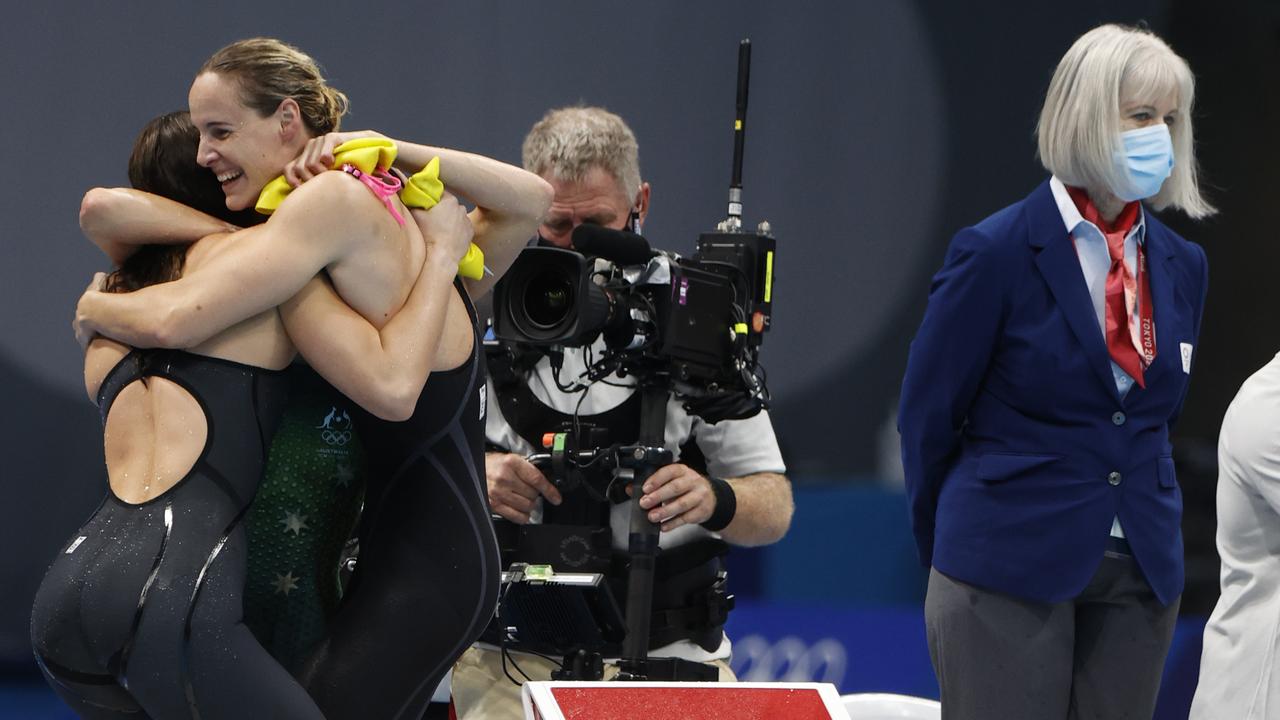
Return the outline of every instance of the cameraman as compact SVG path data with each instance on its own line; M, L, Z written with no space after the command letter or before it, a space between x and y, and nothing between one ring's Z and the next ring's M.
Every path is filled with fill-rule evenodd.
M677 462L659 469L644 483L641 505L661 528L659 557L655 575L650 657L673 657L709 665L720 680L735 680L728 664L731 646L722 629L729 606L720 572L727 543L748 546L776 543L787 531L794 510L791 489L768 413L710 424L686 412L673 398L666 409L665 446L674 453ZM583 427L602 428L604 444L635 442L639 429L639 396L628 376L594 384L582 394L562 391L546 356L522 363L490 360L491 379L488 390L486 471L491 509L508 522L496 521L501 538L516 531L599 526L592 542L610 562L606 568L551 562L557 571L606 572L620 605L625 602L626 556L630 506L591 499L581 488L563 494L524 457L542 450L540 439L544 432ZM638 232L648 210L651 187L640 178L636 137L621 118L600 108L572 107L549 111L532 129L523 143L523 166L554 185L555 199L539 232L539 243L569 249L573 228L585 223ZM512 651L506 664L498 648L482 644L470 648L455 665L452 690L458 718L523 718L518 686L509 677L547 680L557 664L540 656ZM592 348L565 348L559 381L572 384L588 366L587 354L599 358L605 346L599 339ZM504 554L503 563L540 560ZM610 679L618 669L607 662L603 677ZM554 533L544 547L557 548Z

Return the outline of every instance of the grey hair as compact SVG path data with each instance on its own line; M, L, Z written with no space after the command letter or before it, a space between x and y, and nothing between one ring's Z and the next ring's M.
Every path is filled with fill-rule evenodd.
M1110 24L1095 28L1077 39L1061 60L1052 77L1037 127L1038 155L1044 167L1069 186L1111 190L1125 185L1112 158L1121 151L1121 98L1153 102L1175 92L1178 106L1170 130L1173 144L1174 167L1158 193L1147 201L1157 211L1172 206L1197 219L1217 212L1202 195L1199 188L1191 118L1194 98L1194 79L1187 63L1156 35L1143 29Z
M599 107L575 106L549 110L531 129L523 143L522 158L524 169L539 175L549 175L561 181L580 182L592 167L600 167L618 183L620 190L630 203L640 190L642 181L639 167L638 146L634 133L619 116Z

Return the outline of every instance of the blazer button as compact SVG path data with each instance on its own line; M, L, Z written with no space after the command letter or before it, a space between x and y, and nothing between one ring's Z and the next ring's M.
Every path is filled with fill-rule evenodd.
M1116 426L1121 426L1125 424L1126 420L1126 415L1122 412L1116 411L1111 417L1112 422Z
M1113 486L1118 486L1122 480L1122 475L1118 472L1114 471L1108 474L1107 479L1108 483Z

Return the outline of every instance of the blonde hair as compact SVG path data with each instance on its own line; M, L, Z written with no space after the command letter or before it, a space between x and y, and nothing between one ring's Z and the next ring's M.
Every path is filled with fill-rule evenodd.
M1158 193L1147 201L1155 210L1173 206L1195 219L1217 212L1200 193L1191 117L1194 98L1194 79L1187 63L1156 35L1143 29L1110 24L1097 27L1080 37L1065 54L1054 72L1037 126L1038 155L1045 168L1069 186L1112 190L1125 185L1113 158L1121 151L1121 98L1153 103L1174 92L1177 97L1176 121L1169 126L1173 144L1174 167Z
M524 169L539 175L551 174L556 179L572 182L579 182L592 167L599 167L610 175L630 203L642 185L638 156L638 146L634 133L619 116L599 107L574 106L550 110L531 129L523 142L522 157Z
M339 130L341 117L347 112L349 103L345 94L329 86L324 79L316 62L302 51L277 39L260 37L237 41L215 52L201 67L198 75L209 72L235 78L240 89L242 102L263 117L272 114L284 99L291 98L298 104L304 123L314 135Z

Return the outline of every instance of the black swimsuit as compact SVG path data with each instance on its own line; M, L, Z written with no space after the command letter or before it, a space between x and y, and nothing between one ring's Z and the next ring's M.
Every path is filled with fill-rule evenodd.
M360 529L360 556L354 576L327 636L300 677L329 720L420 718L437 684L459 655L477 638L496 608L500 572L484 477L484 363L474 310L460 282L454 282L474 325L472 356L459 368L431 373L409 421L387 423L363 412L355 419L370 462L366 501Z
M239 363L170 350L134 350L110 371L98 392L98 403L104 424L116 396L128 384L154 376L179 384L201 405L207 426L207 443L191 470L171 489L144 504L128 504L111 493L56 557L37 593L30 625L37 660L51 685L84 718L320 718L320 713L305 692L262 648L241 621L246 547L242 520L261 480L267 447L279 421L286 395L283 374Z

